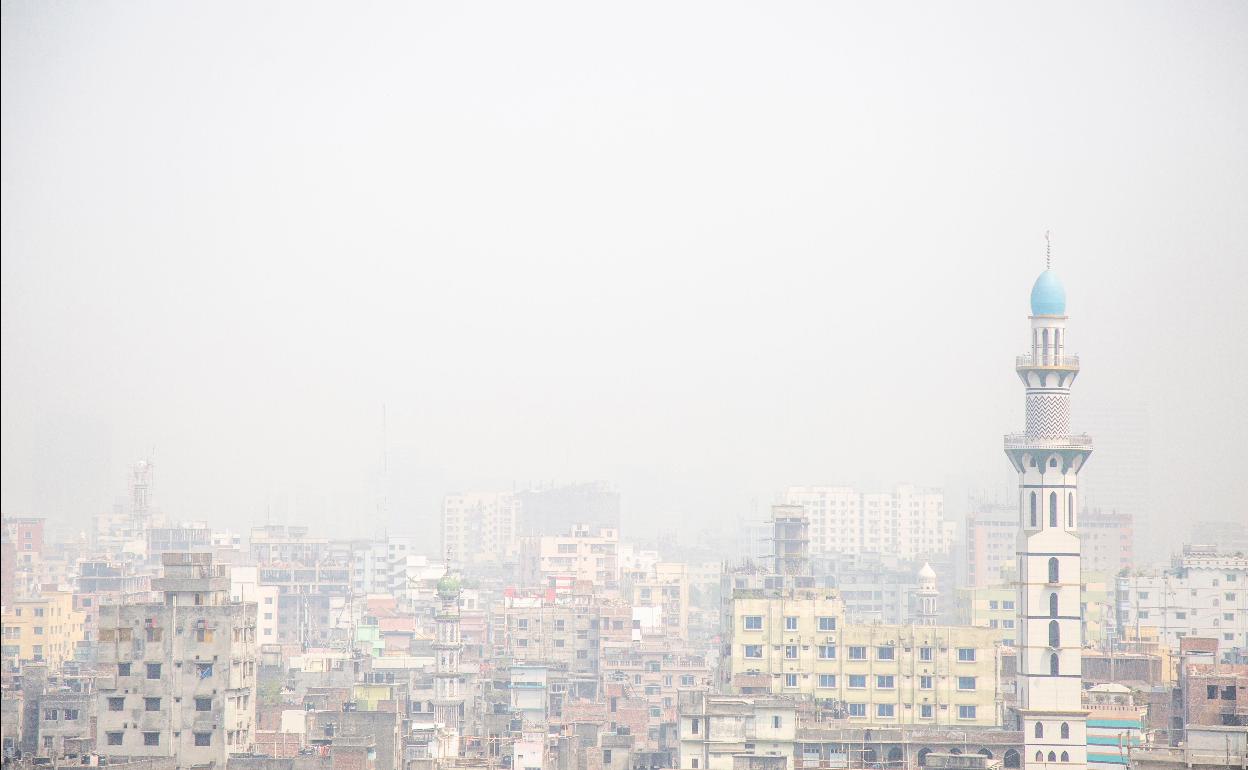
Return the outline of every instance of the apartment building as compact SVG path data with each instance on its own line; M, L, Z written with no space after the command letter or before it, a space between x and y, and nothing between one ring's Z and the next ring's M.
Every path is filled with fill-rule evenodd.
M754 596L738 591L733 599L733 626L725 659L730 661L730 688L744 694L804 695L826 704L849 720L882 725L1001 725L1001 634L997 630L965 626L845 625L836 593L800 589L781 596Z
M445 496L442 508L442 552L451 563L470 564L512 561L518 556L518 527L521 499L518 494L511 492L470 492Z
M620 586L620 569L618 556L619 530L578 525L566 534L559 536L546 535L521 538L519 563L522 587L554 588L558 594L589 589L599 592L616 592Z
M631 582L630 589L633 608L648 608L656 611L655 617L662 626L666 635L674 639L685 640L689 639L690 605L690 579L688 566L682 563L661 562L654 564L652 570L643 577L634 578Z
M1117 577L1115 589L1117 625L1124 637L1137 639L1148 634L1142 630L1155 627L1160 643L1171 650L1178 650L1182 638L1203 637L1217 640L1224 657L1233 649L1248 650L1248 556L1219 552L1215 546L1185 546L1183 553L1175 557L1169 569L1151 573L1133 573Z
M888 492L864 492L848 487L790 487L786 493L786 504L803 507L810 523L810 554L888 553L906 559L948 554L954 543L956 523L945 520L943 493L935 490L924 490L908 485L900 485Z
M967 585L973 589L999 585L1013 579L1016 573L1016 544L1018 532L1018 513L1016 505L980 505L968 515L966 521L964 547L966 562Z
M181 768L224 767L230 754L251 752L254 742L257 663L256 608L254 604L228 601L229 578L222 565L214 565L210 554L170 553L163 555L164 575L152 582L164 599L158 603L101 607L98 653L101 675L97 681L96 752L115 761L119 758L174 757Z
M2 625L3 661L8 669L14 670L23 662L44 662L54 669L73 658L78 643L84 640L85 622L83 613L75 609L73 594L68 591L47 591L33 597L15 600L4 609Z

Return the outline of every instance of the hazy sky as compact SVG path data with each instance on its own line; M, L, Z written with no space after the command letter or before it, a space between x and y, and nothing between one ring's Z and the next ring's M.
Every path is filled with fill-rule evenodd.
M345 533L436 531L438 500L448 491L545 481L610 480L619 486L632 532L730 523L764 509L789 483L944 484L958 513L970 492L1010 489L1000 436L1023 427L1023 391L1011 368L1028 343L1027 292L1043 264L1044 230L1053 229L1055 267L1068 288L1071 349L1083 355L1073 414L1098 414L1098 430L1134 434L1146 414L1146 537L1172 538L1171 522L1203 517L1248 521L1248 265L1248 3L498 3L3 3L3 510L81 526L124 494L127 464L155 451L155 499L168 514L243 527L270 514ZM391 473L382 481L383 403ZM383 488L390 500L388 522L374 515Z

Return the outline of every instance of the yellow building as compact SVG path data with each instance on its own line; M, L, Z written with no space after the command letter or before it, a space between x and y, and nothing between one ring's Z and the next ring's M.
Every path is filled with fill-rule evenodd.
M73 609L73 595L69 592L45 592L40 597L16 600L4 611L2 623L3 657L6 664L41 660L53 668L73 658L77 643L84 639L84 614Z
M874 725L1001 725L1001 635L998 630L967 626L843 625L843 603L834 589L795 589L787 592L735 590L732 606L728 684L734 693L808 695L839 711L849 720Z
M1017 589L1013 584L958 589L958 621L962 624L1000 630L1004 645L1013 646L1017 637ZM1085 645L1100 646L1105 640L1107 620L1111 601L1109 588L1105 576L1098 573L1084 573L1081 588L1081 613L1082 637Z

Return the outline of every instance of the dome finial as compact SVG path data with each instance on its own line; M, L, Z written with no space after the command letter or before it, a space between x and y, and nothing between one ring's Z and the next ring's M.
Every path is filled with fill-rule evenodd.
M1051 269L1051 248L1050 231L1046 230L1045 236L1046 244L1046 270Z

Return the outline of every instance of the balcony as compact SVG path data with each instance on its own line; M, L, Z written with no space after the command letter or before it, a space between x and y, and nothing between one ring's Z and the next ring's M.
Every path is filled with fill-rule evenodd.
M1086 434L1076 434L1056 436L1037 436L1025 434L1008 434L1004 436L1005 450L1031 448L1059 450L1063 449L1084 450L1090 450L1093 445L1092 438Z
M1047 355L1035 356L1028 354L1016 357L1016 369L1035 368L1074 370L1079 370L1079 356Z

